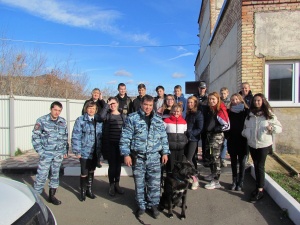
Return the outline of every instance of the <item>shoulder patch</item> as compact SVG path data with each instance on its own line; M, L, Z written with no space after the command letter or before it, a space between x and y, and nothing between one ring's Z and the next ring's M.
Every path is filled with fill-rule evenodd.
M39 130L40 128L40 124L38 123L36 123L34 127L34 130Z

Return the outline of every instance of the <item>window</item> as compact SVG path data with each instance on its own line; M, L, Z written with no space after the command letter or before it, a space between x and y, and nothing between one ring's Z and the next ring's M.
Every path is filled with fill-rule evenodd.
M299 70L300 61L283 61L281 62L278 61L274 62L266 62L265 71L265 94L267 98L271 104L271 106L280 106L284 107L291 106L291 107L296 106L300 106L300 91L299 93L300 68Z

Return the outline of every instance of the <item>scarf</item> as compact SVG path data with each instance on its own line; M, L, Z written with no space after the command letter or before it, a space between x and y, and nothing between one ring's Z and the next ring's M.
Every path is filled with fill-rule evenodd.
M232 106L230 110L235 113L239 113L244 110L244 105L245 104L241 103L240 104Z

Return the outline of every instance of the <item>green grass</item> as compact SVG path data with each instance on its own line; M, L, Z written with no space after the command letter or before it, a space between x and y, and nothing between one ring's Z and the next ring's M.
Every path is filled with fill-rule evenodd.
M288 175L276 172L268 172L268 175L276 182L288 193L297 201L300 203L300 182L299 178L288 176Z

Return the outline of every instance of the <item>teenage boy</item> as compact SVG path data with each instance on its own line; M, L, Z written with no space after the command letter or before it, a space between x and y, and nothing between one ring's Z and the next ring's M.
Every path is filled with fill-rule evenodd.
M119 93L114 97L118 98L119 104L119 109L118 109L120 113L124 114L125 116L132 112L132 104L133 104L131 99L127 94L126 85L123 83L119 83L118 86L118 91Z
M133 100L133 103L132 112L135 112L139 110L141 105L142 99L146 94L146 86L143 84L139 84L138 87L138 91L139 95Z
M185 118L186 116L186 112L187 100L182 93L182 87L180 85L176 85L174 88L174 95L175 101L176 103L181 102L182 102L183 106L182 117Z

